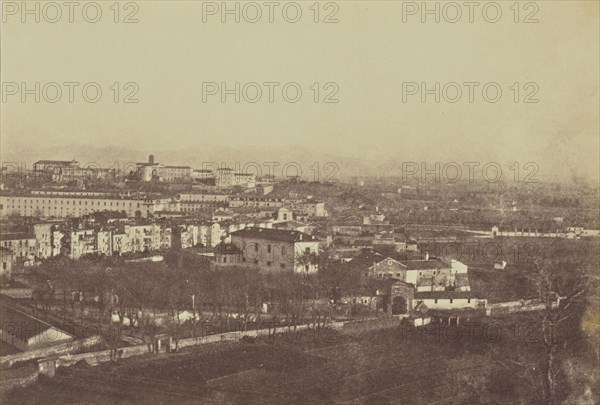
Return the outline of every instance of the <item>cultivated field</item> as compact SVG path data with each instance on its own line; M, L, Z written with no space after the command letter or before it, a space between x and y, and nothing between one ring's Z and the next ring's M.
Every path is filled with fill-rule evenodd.
M164 403L315 403L466 403L483 398L496 398L499 404L518 392L519 398L534 402L537 394L520 370L512 367L511 361L517 359L524 364L535 365L543 356L541 341L536 329L539 318L537 314L524 314L491 321L487 318L466 320L460 326L446 327L434 325L417 330L400 327L356 335L340 334L330 335L327 341L315 341L309 332L270 341L259 340L255 343L221 343L186 349L174 354L146 355L96 367L81 365L60 369L54 379L42 379L33 386L12 392L4 403L67 402L125 403L139 402ZM586 350L579 350L572 358L586 357ZM584 341L576 343L578 347L586 347Z

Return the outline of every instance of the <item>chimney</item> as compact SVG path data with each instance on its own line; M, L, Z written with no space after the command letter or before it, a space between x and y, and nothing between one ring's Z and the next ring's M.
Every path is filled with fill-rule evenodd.
M149 164L153 164L155 163L155 159L154 155L149 155Z

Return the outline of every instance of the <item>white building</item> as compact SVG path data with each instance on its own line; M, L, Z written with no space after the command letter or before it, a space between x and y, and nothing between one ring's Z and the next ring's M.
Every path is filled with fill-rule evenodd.
M192 180L193 169L188 166L172 166L164 165L155 162L153 155L150 155L148 162L137 163L138 174L141 181L147 182L155 180L155 181L174 182L186 182Z
M129 217L148 217L159 211L167 210L164 200L150 200L139 198L123 198L115 195L98 197L86 195L79 196L47 195L22 195L0 194L0 217L5 217L12 214L27 217L60 218L79 217L96 212L116 211L125 213Z
M323 202L313 201L304 201L306 202L298 203L298 207L301 213L309 217L327 217L328 214L325 208L325 204Z

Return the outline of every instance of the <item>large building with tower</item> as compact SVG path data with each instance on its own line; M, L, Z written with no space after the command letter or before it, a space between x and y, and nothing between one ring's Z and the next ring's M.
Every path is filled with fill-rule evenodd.
M193 176L193 169L188 166L173 166L165 165L155 162L155 158L154 155L149 155L148 162L143 162L137 163L137 169L140 180L146 182L157 180L155 181L174 182L184 182L191 181Z

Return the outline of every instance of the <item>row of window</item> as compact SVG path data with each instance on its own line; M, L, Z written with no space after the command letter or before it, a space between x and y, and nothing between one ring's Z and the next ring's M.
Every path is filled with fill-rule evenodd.
M234 204L230 206L235 207L276 207L279 205L276 203L272 203L256 202L252 203L250 202L246 202L246 203L239 205L241 204Z
M32 199L29 203L31 207L35 201L36 205L40 204L45 204L46 202L45 200L41 200L36 199ZM66 205L70 205L70 200L59 200L62 205L66 201ZM78 205L84 205L88 205L88 201L83 201L84 203L80 200ZM13 199L9 198L8 201L10 204L12 201L12 206L14 209L15 203ZM16 202L19 208L20 206L21 200L19 198ZM27 199L23 199L24 206L26 206L28 201ZM57 203L57 201L49 200L48 199L48 203L53 203L53 202ZM127 206L127 202L122 202L123 207ZM107 206L107 201L103 201L103 206ZM94 201L91 201L90 205L95 206ZM120 202L115 202L115 206L119 206ZM140 203L135 203L138 208L140 207ZM97 206L102 206L101 202L98 202ZM130 207L134 204L131 202L128 203ZM113 202L110 202L109 206L113 206ZM75 200L72 205L77 205Z
M471 304L469 303L471 303L471 299L469 299L471 298L467 299L467 303ZM438 303L438 299L434 299L434 303L436 304ZM453 299L449 299L449 303L451 304L453 303Z
M99 196L104 195L104 196L108 195L107 193L103 193L97 192L99 193L85 192L76 192L54 191L37 191L35 190L31 192L32 194L41 195L54 195L71 196L75 195L76 196Z
M36 241L32 241L30 242L26 240L19 240L18 245L19 246L21 247L26 246L35 246ZM12 242L14 241L4 241L3 244L4 247L11 247L13 246ZM17 246L17 243L15 243L15 246ZM29 244L34 244L32 245Z
M195 201L202 200L217 201L224 202L228 199L227 198L226 196L217 196L203 195L199 195L200 199L190 196L182 196L182 200L187 201Z
M273 265L273 262L271 261L267 261L266 264L269 268L270 267ZM223 256L222 259L222 263L227 263L227 256ZM281 269L285 269L286 267L285 263L280 263L280 267ZM242 258L242 262L246 262L246 258ZM253 263L258 264L258 261L256 260L253 261L255 262Z
M267 244L267 253L272 253L272 244ZM259 248L260 244L258 243L254 243L254 249L257 253L259 250ZM311 253L311 249L310 247L306 247L304 252L305 254L309 254ZM281 254L284 255L285 255L285 250L286 246L281 246Z
M388 272L390 273L379 273L379 276L382 277L385 275L386 276L392 276L393 274L392 272ZM435 269L432 274L435 275L437 275L437 271ZM423 276L423 271L419 272L419 276ZM402 274L398 272L396 274L397 278L398 277ZM367 274L368 276L368 273Z

